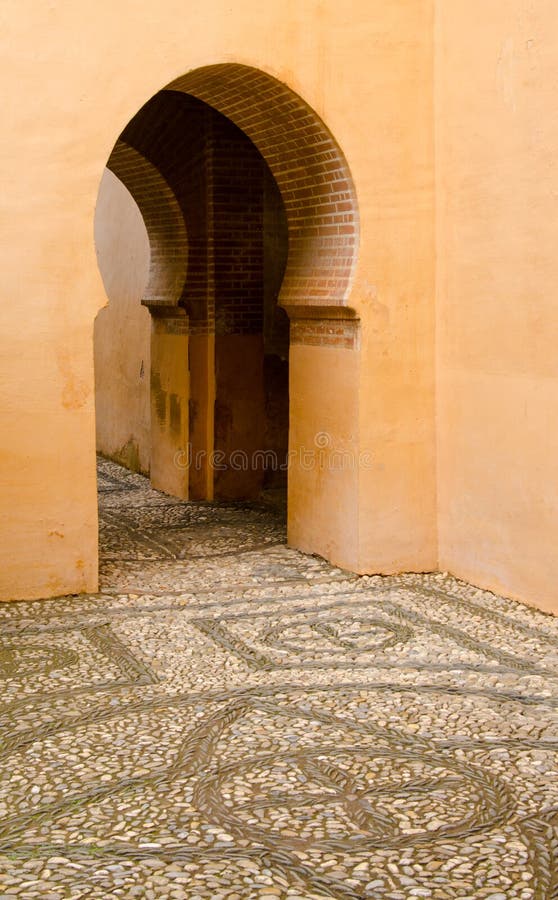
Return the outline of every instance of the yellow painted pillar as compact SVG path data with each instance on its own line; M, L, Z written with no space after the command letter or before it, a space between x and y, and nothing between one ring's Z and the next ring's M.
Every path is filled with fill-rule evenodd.
M181 308L152 309L151 355L151 484L155 488L182 499L188 499L189 469L189 455L188 451L189 425L188 317Z
M190 457L190 471L189 490L190 500L214 500L214 468L212 464L214 448L215 367L215 334L199 334L190 336L189 350L190 354L190 402L189 407L190 421L189 425L190 439L189 451Z

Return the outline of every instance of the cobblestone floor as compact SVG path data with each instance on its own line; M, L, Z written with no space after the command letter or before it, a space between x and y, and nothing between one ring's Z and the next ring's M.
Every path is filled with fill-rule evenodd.
M265 505L186 504L150 490L145 479L102 461L100 465L102 589L98 595L2 605L0 651L2 743L0 759L0 898L169 898L173 900L307 898L451 898L545 900L558 897L558 621L444 576L356 577L286 547L282 517Z

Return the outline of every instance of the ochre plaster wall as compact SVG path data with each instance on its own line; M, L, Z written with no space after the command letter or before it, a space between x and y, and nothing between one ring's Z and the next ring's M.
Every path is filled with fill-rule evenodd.
M367 199L361 230L361 257L356 291L362 323L359 423L359 455L358 512L359 544L357 572L433 571L437 565L435 423L435 374L434 159L433 124L433 5L414 2L401 4L384 3L381 17L384 33L373 44L374 64L368 68L359 90L359 101L369 112L361 118L361 138L367 157L358 176L359 197Z
M358 470L354 463L359 453L358 426L359 359L354 349L301 345L293 341L290 350L290 415L288 497L289 525L288 534L290 544L304 551L318 553L333 563L354 571L359 568L358 495Z
M0 597L35 597L96 588L97 536L93 391L93 321L106 299L96 262L93 237L94 210L104 165L122 128L156 91L193 68L219 62L239 62L262 69L286 83L322 117L346 155L359 198L361 253L348 303L362 318L360 339L322 347L318 333L294 350L291 389L298 418L293 424L291 447L326 429L335 448L362 447L373 455L373 466L364 473L325 471L318 477L299 468L290 474L291 541L362 571L431 568L435 559L433 403L432 144L432 0L355 0L350 10L333 0L241 0L233 5L220 0L185 6L177 0L85 4L62 0L40 5L32 0L6 0L3 11L2 64L6 140L2 144L5 226L1 244L3 281L1 473L5 493ZM311 408L298 401L307 395Z
M149 311L140 303L148 279L150 252L146 228L138 207L126 188L112 172L106 170L102 179L95 215L95 242L99 264L109 303L96 317L94 330L96 430L98 451L136 471L149 472L150 458L150 356L151 323Z
M558 305L556 295L558 280L558 103L558 12L555 0L444 0L438 4L436 72L438 323L438 435L440 567L475 583L558 612L558 416Z

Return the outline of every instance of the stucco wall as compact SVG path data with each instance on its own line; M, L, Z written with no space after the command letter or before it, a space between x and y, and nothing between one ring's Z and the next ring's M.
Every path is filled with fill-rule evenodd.
M461 577L558 612L558 302L558 153L558 12L555 0L444 0L438 3L436 75L438 320L438 425L440 565Z
M366 155L358 171L361 196L366 196L367 208L362 225L361 239L363 250L359 272L358 305L362 318L361 404L359 410L359 455L369 461L360 466L358 493L359 546L358 571L436 570L438 557L436 513L435 404L435 335L433 77L434 4L414 3L384 3L381 16L383 31L373 44L374 65L368 67L358 94L370 112L362 118L362 145ZM370 16L380 28L380 16Z
M95 214L95 239L98 261L109 303L96 317L94 329L96 428L97 434L97 450L136 471L148 472L150 461L150 352L151 326L149 311L140 304L149 273L150 250L146 228L137 205L125 187L111 171L105 170L101 183Z
M361 479L353 472L322 474L304 526L304 545L316 549L323 520L346 522L352 508L360 512L345 536L338 529L326 546L335 546L335 559L372 571L431 567L436 535L430 488L433 483L431 276L432 157L427 116L432 100L431 51L433 0L355 0L350 9L334 0L272 0L268 2L211 0L186 7L177 0L78 3L62 0L40 5L33 0L6 0L3 10L2 51L5 133L12 138L1 143L6 227L2 239L2 390L1 469L5 496L0 597L36 597L95 588L97 540L93 395L93 321L106 299L94 254L93 219L99 184L107 158L122 128L153 93L189 70L212 63L235 61L267 71L300 95L324 120L346 155L355 183L360 209L361 245L359 262L348 303L363 317L362 361L355 343L347 372L359 419L347 434L345 415L336 400L329 409L327 427L333 443L358 448L363 439L377 462L373 475ZM323 371L322 396L335 395L337 366L326 366L325 349L308 344L290 379L295 398L305 393L296 373ZM295 518L301 523L311 477L300 471L289 496ZM306 435L317 416L303 412L294 434Z

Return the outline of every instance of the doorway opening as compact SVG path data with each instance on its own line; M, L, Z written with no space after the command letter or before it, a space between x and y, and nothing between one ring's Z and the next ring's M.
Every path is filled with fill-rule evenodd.
M286 489L289 465L289 341L317 346L339 343L339 330L327 326L355 318L346 305L356 255L357 209L351 176L340 149L320 118L287 86L259 70L236 64L223 64L196 69L162 89L145 104L122 131L109 158L99 194L96 216L96 246L109 303L98 315L95 330L98 450L105 456L151 477L152 486L179 498L204 501L256 500L265 492L278 493Z

